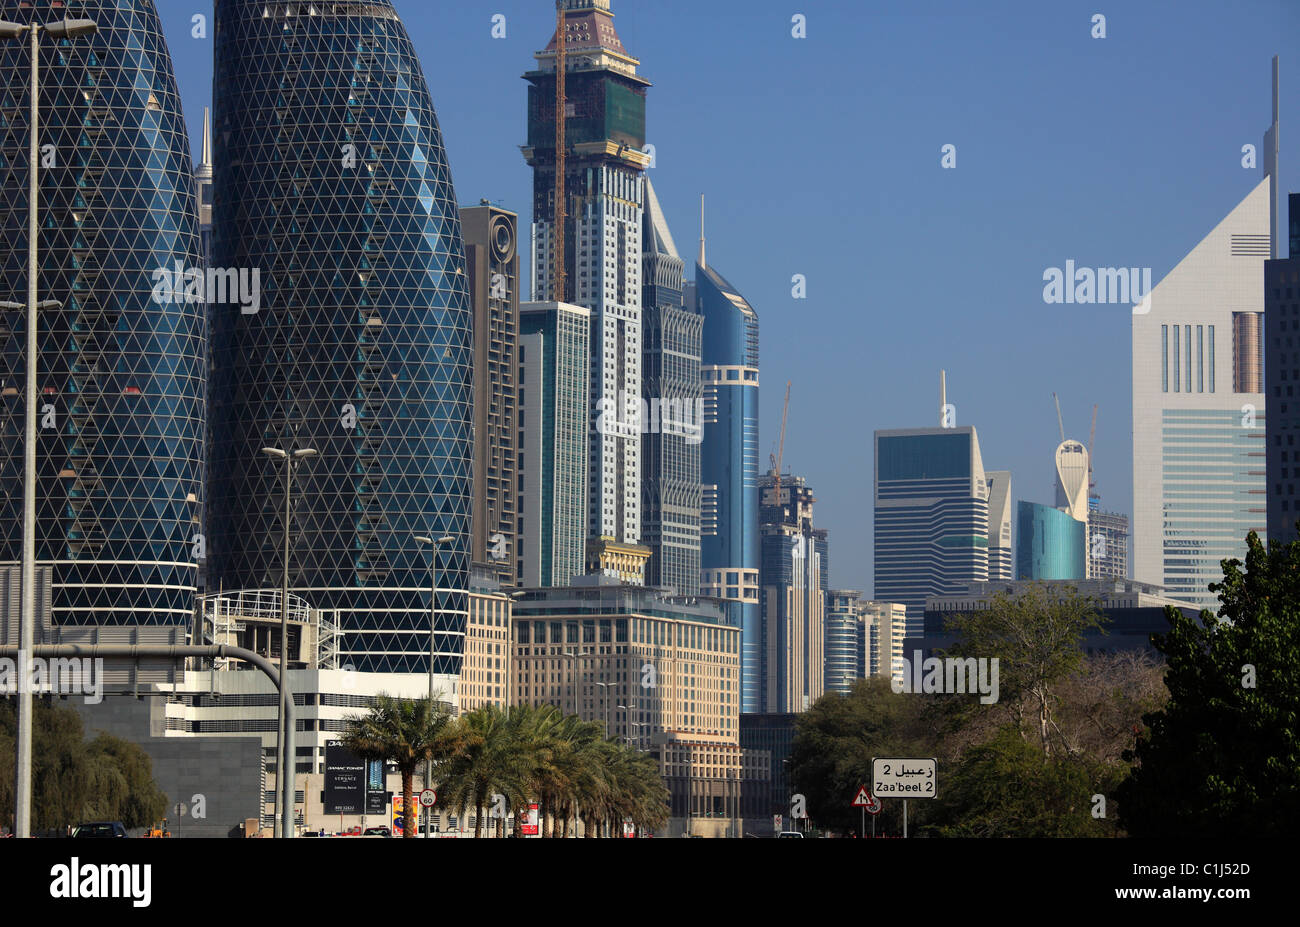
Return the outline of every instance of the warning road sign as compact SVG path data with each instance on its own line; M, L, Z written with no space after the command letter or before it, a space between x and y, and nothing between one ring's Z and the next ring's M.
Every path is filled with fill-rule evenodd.
M861 786L852 802L852 806L862 808L866 813L873 814L878 814L881 809L881 805L878 799L869 792L865 786Z

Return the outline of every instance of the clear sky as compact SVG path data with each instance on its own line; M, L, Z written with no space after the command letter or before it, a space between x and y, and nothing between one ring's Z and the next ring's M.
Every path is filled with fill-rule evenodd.
M938 370L945 367L958 424L977 426L986 469L1011 469L1013 498L1051 503L1052 456L1059 439L1051 392L1059 393L1068 434L1086 442L1093 403L1099 404L1094 470L1105 508L1131 513L1130 307L1046 305L1041 296L1047 267L1150 267L1156 283L1258 182L1262 172L1241 167L1242 145L1260 146L1270 118L1270 60L1282 56L1282 193L1300 190L1300 71L1299 0L990 0L613 0L616 29L649 81L648 138L658 153L651 176L690 274L698 236L698 197L705 193L708 260L754 304L761 321L761 464L776 447L785 382L793 381L784 461L817 493L816 525L829 530L832 584L872 591L872 431L938 424ZM527 72L553 32L553 0L393 0L418 50L442 125L458 197L466 205L485 197L530 219L531 176L517 148L525 139ZM182 0L158 0L197 151L203 109L211 100L211 6ZM207 39L191 37L194 14L208 13ZM807 279L807 299L791 298L794 274ZM956 145L956 169L939 165L945 144ZM1106 16L1106 38L1091 38L1095 13ZM492 38L493 14L505 15L506 38ZM806 39L792 37L794 14L806 16Z

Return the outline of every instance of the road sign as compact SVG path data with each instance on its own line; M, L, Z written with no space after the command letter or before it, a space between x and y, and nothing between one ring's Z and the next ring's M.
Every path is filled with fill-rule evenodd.
M861 786L852 803L853 806L862 808L867 814L878 814L881 809L881 805L878 799L871 795L866 786Z
M173 809L177 818L181 818L185 816L187 809L185 803L177 803Z
M433 807L436 802L436 791L432 789L423 789L419 795L419 802L422 807Z
M871 794L877 798L932 799L937 796L936 763L935 758L873 758Z

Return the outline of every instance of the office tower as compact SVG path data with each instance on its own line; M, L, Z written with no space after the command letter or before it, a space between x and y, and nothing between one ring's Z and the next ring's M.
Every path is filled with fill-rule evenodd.
M760 594L761 612L760 711L767 713L803 712L822 696L825 686L825 590L830 586L826 531L813 528L814 495L804 479L771 471L760 479Z
M858 604L865 625L866 641L866 676L871 677L888 677L892 679L895 674L902 674L899 662L903 659L907 617L907 609L903 604L877 601L863 601Z
M642 392L642 288L641 271L644 176L651 157L642 151L645 144L645 94L650 83L636 74L638 60L630 56L616 34L609 0L560 0L564 27L566 103L562 225L557 229L556 67L558 35L536 55L537 69L528 73L528 139L522 153L534 172L533 255L534 299L566 302L590 309L590 405L621 421L616 427L589 430L587 538L622 559L636 554L642 532L641 513L642 443L640 430L621 411L638 405ZM562 249L563 281L556 273L557 242Z
M206 106L204 112L200 161L195 169L195 184L198 207L201 248L206 263L210 255L212 223L213 188L212 145L210 111Z
M825 610L824 657L825 661L824 680L825 691L846 695L850 693L855 682L867 676L867 637L866 622L860 606L861 592L857 590L827 590Z
M703 407L701 369L702 315L683 305L683 261L679 256L652 185L647 178L643 239L642 298L644 325L643 383L641 416L643 469L642 496L643 543L652 551L646 566L646 585L670 587L684 595L700 593L700 478Z
M517 583L526 587L567 586L573 577L583 575L585 562L588 401L588 363L590 311L580 306L553 302L520 304L519 373L520 390L518 452L519 471Z
M1018 505L1017 550L1017 580L1051 580L1076 581L1086 579L1086 522L1076 520L1067 511L1036 503L1020 501Z
M875 598L907 606L908 638L921 637L925 597L954 591L971 582L987 580L989 569L989 495L976 430L971 426L876 431L874 437L875 480L874 553Z
M1012 541L1012 516L1011 475L1009 471L986 471L986 480L988 487L988 579L993 580L1009 580L1013 578L1014 560Z
M285 465L262 454L262 447L319 452L296 468L290 531L290 588L316 608L338 611L343 661L361 671L428 672L459 673L467 615L471 492L471 324L461 227L442 137L429 91L408 35L388 0L354 4L266 4L249 0L218 0L215 10L213 264L261 273L258 307L224 306L214 312L212 581L227 590L276 588L281 582L285 512ZM433 554L413 537L453 538ZM431 574L436 574L436 624L430 641Z
M1089 486L1089 463L1087 450L1080 442L1073 440L1063 440L1056 450L1054 455L1055 473L1055 507L1079 522L1086 522L1088 513L1087 498Z
M1261 377L1265 261L1273 255L1270 233L1274 172L1266 138L1265 178L1161 280L1132 316L1133 476L1133 574L1137 580L1162 585L1171 598L1214 610L1219 602L1207 585L1222 579L1221 560L1244 557L1246 535L1252 530L1266 535L1266 474L1260 464L1265 451L1265 399ZM1277 78L1275 66L1273 123L1268 138L1277 139Z
M1100 497L1091 497L1087 526L1087 566L1086 577L1092 579L1125 579L1129 577L1128 559L1129 520L1127 515L1100 510Z
M492 565L504 583L514 582L517 520L517 439L519 270L516 214L485 203L460 210L466 255L472 319L474 422L471 558L476 563Z
M736 288L706 263L703 237L688 301L705 320L701 352L704 408L703 443L701 447L701 591L706 595L727 600L730 619L742 628L742 712L761 710L760 663L758 438L759 358L759 326L757 314Z
M38 333L35 556L38 578L50 574L48 591L37 585L38 613L47 612L63 642L111 640L116 632L141 643L181 642L194 613L203 486L206 368L206 328L203 296L185 289L203 269L193 165L172 63L154 3L144 0L81 0L70 14L95 20L97 33L68 40L42 40L39 142L54 159L40 170L38 301L59 300L62 307L41 309ZM25 302L28 278L30 44L25 40L0 42L0 80L5 102L0 134L0 228L6 245L0 258L0 298ZM0 523L0 561L19 562L22 550L25 411L27 312L0 314ZM64 15L63 5L2 0L0 18L22 25Z
M1272 403L1267 428L1267 481L1268 537L1287 543L1297 539L1297 522L1300 518L1300 499L1295 492L1300 479L1300 450L1296 440L1300 433L1300 409L1293 389L1300 381L1300 276L1300 194L1290 193L1288 209L1289 233L1289 258L1266 261L1265 271L1265 367L1268 400Z

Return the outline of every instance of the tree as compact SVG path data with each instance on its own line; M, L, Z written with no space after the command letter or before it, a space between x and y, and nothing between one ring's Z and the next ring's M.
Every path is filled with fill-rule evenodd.
M525 766L520 745L514 741L508 713L497 706L489 704L467 713L455 721L452 733L457 749L440 766L436 775L440 794L445 796L447 807L463 812L467 807L475 810L475 837L481 837L484 811L494 794L519 794Z
M1221 600L1218 615L1206 609L1195 620L1172 608L1165 610L1172 629L1153 639L1168 663L1165 681L1170 697L1165 707L1144 717L1147 727L1128 756L1135 766L1118 792L1121 821L1136 836L1189 837L1234 837L1289 836L1300 816L1300 544L1271 541L1266 551L1255 532L1248 534L1244 573L1239 559L1222 561L1224 581L1208 586Z
M449 706L434 699L401 699L381 693L365 714L348 718L340 742L361 760L382 760L395 764L401 776L403 799L403 837L414 838L418 818L415 811L413 785L414 773L421 764L432 761L436 767L458 750L457 733L451 723Z
M1102 629L1106 620L1091 597L1082 596L1072 585L1031 583L1015 596L1003 591L993 596L985 610L949 617L944 628L958 639L947 655L963 658L996 658L999 662L999 704L1004 706L1016 728L1024 732L1028 713L1033 712L1040 746L1045 755L1050 754L1052 734L1060 734L1052 715L1058 701L1055 685L1078 670L1084 655L1081 643L1087 630Z
M153 778L151 760L141 747L104 734L87 744L81 716L74 710L39 698L33 700L32 826L37 830L63 829L82 822L98 820L120 821L129 829L150 826L165 815L168 799ZM16 718L13 702L0 703L0 821L12 821L14 810L14 745Z

